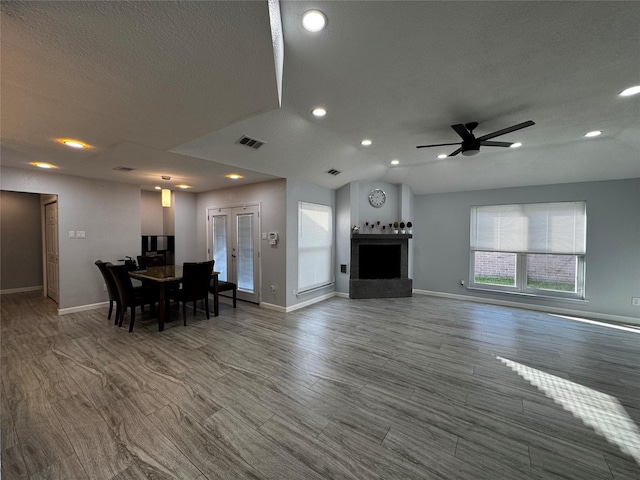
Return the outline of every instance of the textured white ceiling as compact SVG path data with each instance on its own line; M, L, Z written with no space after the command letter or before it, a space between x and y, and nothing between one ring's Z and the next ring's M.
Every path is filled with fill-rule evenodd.
M284 45L282 106L278 109L278 93L267 2L186 2L31 2L2 4L2 164L26 167L33 159L56 163L64 173L133 182L149 189L163 173L192 184L197 192L229 185L223 174L238 170L245 175L244 183L279 177L295 178L335 189L357 179L409 184L417 194L566 182L640 177L640 96L625 98L616 96L625 87L640 84L640 2L484 2L384 2L281 2ZM537 124L495 140L524 142L519 150L485 147L474 157L435 158L456 148L415 149L416 145L459 141L450 124L479 121L476 134L480 135L531 119ZM312 7L324 11L329 19L327 29L314 35L301 29L301 14ZM77 137L95 146L91 151L76 152L51 142L53 137ZM267 142L257 151L234 144L242 134ZM309 111L320 104L329 111L325 118L314 118ZM600 138L584 139L583 134L596 128L605 131ZM137 170L127 174L111 170L121 164ZM369 148L359 145L365 136L374 142ZM343 172L335 177L325 173L332 167ZM393 158L401 161L396 168L388 164Z

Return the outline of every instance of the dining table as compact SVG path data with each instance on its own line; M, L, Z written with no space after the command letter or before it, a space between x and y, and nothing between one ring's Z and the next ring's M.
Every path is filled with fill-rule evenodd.
M148 267L144 270L134 270L129 272L130 277L152 285L157 285L159 289L158 331L164 331L165 322L169 320L169 309L170 299L167 294L169 287L178 285L181 281L183 277L183 267L179 265L165 265L163 266L152 266ZM214 271L212 274L214 298L214 316L218 316L219 312L218 289L218 280L219 272Z

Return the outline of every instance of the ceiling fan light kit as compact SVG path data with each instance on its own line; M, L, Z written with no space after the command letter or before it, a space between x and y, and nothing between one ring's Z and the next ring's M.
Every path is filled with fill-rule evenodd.
M460 153L465 156L473 156L479 153L481 146L506 147L510 147L516 144L508 142L489 141L490 139L524 128L534 125L536 123L530 120L525 122L490 133L476 138L472 131L478 126L478 122L472 122L465 124L457 124L450 126L461 138L463 142L426 145L417 146L416 148L424 148L455 145L462 145L448 156L451 157Z

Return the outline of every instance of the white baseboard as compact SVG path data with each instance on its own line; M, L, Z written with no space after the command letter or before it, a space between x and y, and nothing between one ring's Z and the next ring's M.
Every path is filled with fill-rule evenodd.
M326 294L289 307L284 307L276 305L265 303L260 303L260 306L269 309L277 311L284 313L288 313L308 306L328 299L333 297L337 295L335 291L330 293Z
M283 313L286 313L286 307L284 307L277 305L264 302L260 302L259 307L267 309L272 310Z
M349 294L350 293L339 292L335 292L335 296L342 298L350 299Z
M640 325L640 319L631 317L583 311L579 310L538 305L502 300L441 292L414 289L413 293L421 295L426 295L480 303L519 308L544 312L548 313L597 319L618 323Z
M0 295L19 293L26 292L38 291L42 291L43 290L43 286L41 285L39 286L25 287L10 289L0 290Z
M109 305L108 301L103 302L72 307L62 309L58 309L58 315L62 315L79 312L84 311L92 310L104 307Z

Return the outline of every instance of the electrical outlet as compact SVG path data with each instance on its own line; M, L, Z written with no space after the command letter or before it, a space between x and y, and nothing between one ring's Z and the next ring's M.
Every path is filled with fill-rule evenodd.
M270 285L270 289L273 294L276 294L277 288L275 285Z
M460 285L463 286L465 285L465 281L464 280L460 280Z
M639 306L640 308L640 297L632 297L632 305L635 306Z
M68 234L68 238L70 239L74 239L75 237L75 231L69 231Z
M105 284L103 284L103 292L106 292L107 290L107 285Z

